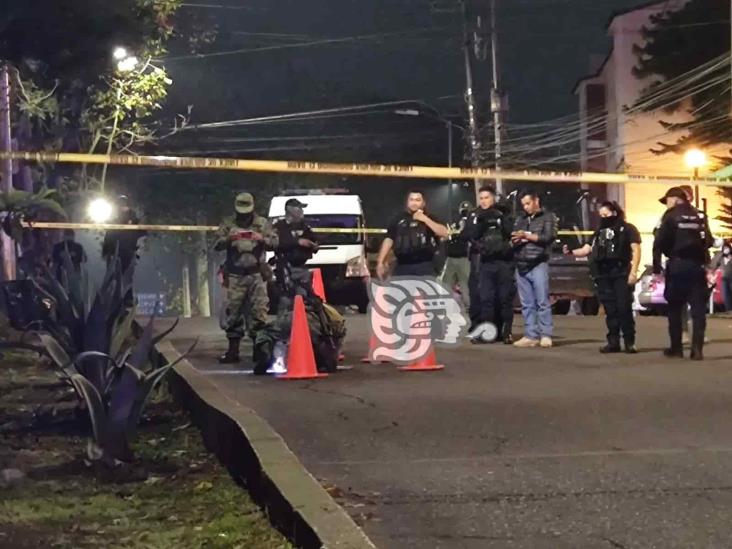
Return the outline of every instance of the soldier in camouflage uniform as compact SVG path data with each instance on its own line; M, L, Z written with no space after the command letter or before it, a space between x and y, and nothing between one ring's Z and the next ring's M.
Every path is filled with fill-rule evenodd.
M246 328L252 340L256 342L258 333L266 327L269 302L261 269L266 249L273 250L278 244L277 236L268 220L254 213L254 199L250 193L241 193L236 196L235 206L236 216L225 220L219 228L214 249L218 251L226 251L226 260L224 264L224 285L227 290L227 302L221 324L226 333L229 345L227 352L218 359L222 363L239 363L239 347Z

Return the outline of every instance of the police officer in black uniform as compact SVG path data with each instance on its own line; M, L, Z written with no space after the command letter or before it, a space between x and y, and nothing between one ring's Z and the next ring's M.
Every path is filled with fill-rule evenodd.
M497 336L506 344L512 344L513 305L516 289L514 276L513 249L511 242L511 234L513 227L513 220L496 203L496 193L494 187L482 186L478 194L479 206L463 233L471 240L476 251L480 257L479 277L480 313L477 323L490 322L496 326ZM474 343L485 343L480 334L470 340Z
M707 281L705 268L709 261L709 249L714 242L706 215L695 208L689 203L686 193L679 187L671 187L660 200L669 208L655 236L653 250L653 275L659 275L662 270L661 259L664 254L668 259L665 269L665 289L664 296L668 304L668 314L670 347L664 350L664 354L669 357L683 357L682 336L682 310L689 303L693 326L692 333L691 360L702 360L706 318Z
M278 237L278 245L275 250L276 258L275 274L280 294L279 312L290 308L292 300L296 294L305 297L313 296L312 277L306 264L318 250L317 239L312 229L305 220L304 209L308 205L295 198L289 198L285 204L285 217L275 223L274 228Z
M387 229L387 235L382 244L377 261L377 274L380 279L384 279L386 275L386 262L389 252L393 250L396 257L397 263L393 272L393 276L413 276L418 277L435 276L435 271L433 261L437 246L437 238L447 238L449 234L447 227L436 221L425 212L427 204L423 192L419 190L413 190L408 193L405 210L390 223Z
M600 228L593 234L592 243L571 251L565 244L564 249L565 254L572 254L577 257L590 257L591 274L596 285L598 298L606 311L607 344L600 349L600 353L616 353L621 351L620 342L621 331L624 339L625 351L632 354L637 352L635 345L636 333L632 307L634 290L641 253L641 238L638 229L624 219L624 212L616 202L603 202L599 208Z

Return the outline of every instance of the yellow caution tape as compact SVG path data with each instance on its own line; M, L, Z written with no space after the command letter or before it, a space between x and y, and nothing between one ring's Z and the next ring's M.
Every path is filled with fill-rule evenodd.
M138 224L140 225L117 224L74 223L70 222L25 222L23 227L38 229L53 229L57 230L68 229L91 230L131 230L185 232L212 232L218 230L219 226L194 225ZM312 228L313 232L329 234L384 234L388 231L383 228ZM595 231L569 230L559 230L557 236L592 236ZM732 238L732 233L717 233L714 237L723 238ZM652 235L652 232L640 232L645 235Z
M86 154L78 153L17 152L7 153L0 152L0 159L24 160L47 163L69 163L108 164L124 166L146 166L179 169L204 169L267 172L319 174L436 179L495 179L499 177L505 180L555 183L618 184L641 183L672 185L688 184L695 185L732 187L732 181L709 178L692 179L688 176L659 176L612 173L581 172L577 173L502 170L498 171L488 168L474 168L401 165L361 163L337 163L302 161L257 160L225 158L163 156Z

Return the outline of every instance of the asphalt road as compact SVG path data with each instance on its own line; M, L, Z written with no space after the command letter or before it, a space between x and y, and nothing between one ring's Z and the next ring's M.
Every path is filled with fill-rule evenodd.
M215 357L225 344L213 320L187 320L176 333L174 342L181 350L194 334L202 339L191 359L226 395L255 410L277 430L298 457L364 529L379 548L453 548L732 548L732 319L710 319L705 362L666 359L659 353L665 342L665 318L639 318L639 355L598 355L604 334L603 317L558 317L554 349L517 349L501 344L438 349L444 372L404 373L389 365L360 365L319 381L291 382L255 377L216 365ZM367 348L365 316L348 316L347 363L356 364Z

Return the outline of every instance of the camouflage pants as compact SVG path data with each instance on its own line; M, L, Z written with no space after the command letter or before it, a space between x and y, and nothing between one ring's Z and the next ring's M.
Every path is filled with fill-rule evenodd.
M259 273L244 276L232 274L228 274L227 299L226 305L221 320L221 328L226 331L227 338L232 339L242 338L247 330L252 340L256 340L257 333L266 327L269 302L264 281Z

